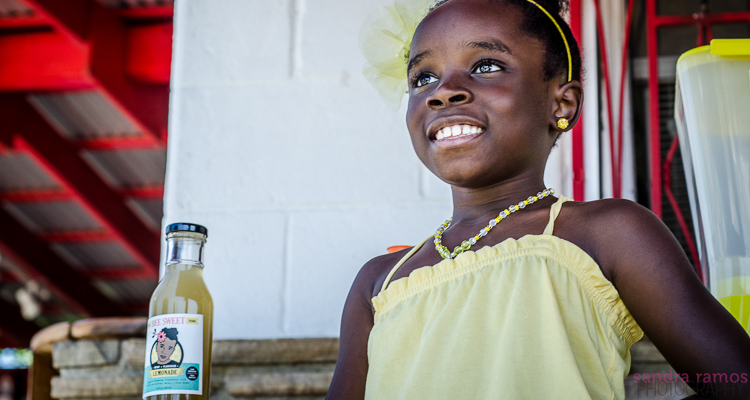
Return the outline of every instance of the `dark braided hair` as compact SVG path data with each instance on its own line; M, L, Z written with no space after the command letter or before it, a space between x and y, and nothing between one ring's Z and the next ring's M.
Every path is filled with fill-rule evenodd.
M521 26L523 31L530 36L538 39L544 43L546 47L544 63L544 80L550 80L561 75L567 76L568 70L568 60L565 44L557 28L548 17L538 7L526 0L488 0L488 2L504 2L520 8L524 16L524 21ZM572 80L582 81L582 65L580 49L567 22L562 18L562 14L569 11L569 0L535 0L538 4L546 9L555 19L563 31L570 47L572 62ZM430 8L430 12L445 3L452 0L440 0Z

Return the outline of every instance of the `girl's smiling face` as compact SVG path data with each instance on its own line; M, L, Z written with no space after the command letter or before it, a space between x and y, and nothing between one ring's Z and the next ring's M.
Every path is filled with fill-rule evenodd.
M424 164L441 179L455 186L467 188L479 188L528 174L541 175L558 132L553 127L557 116L561 116L556 94L565 81L562 77L546 81L544 75L545 46L541 41L529 36L521 29L523 14L516 6L491 0L451 0L431 12L419 26L412 42L409 64L409 96L407 123L416 153Z

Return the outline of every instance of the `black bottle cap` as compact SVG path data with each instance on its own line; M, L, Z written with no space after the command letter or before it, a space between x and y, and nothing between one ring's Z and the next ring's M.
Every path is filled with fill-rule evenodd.
M167 226L166 230L166 234L169 234L171 232L177 232L181 231L194 232L204 234L207 238L208 230L204 226L196 224L188 223L174 223Z

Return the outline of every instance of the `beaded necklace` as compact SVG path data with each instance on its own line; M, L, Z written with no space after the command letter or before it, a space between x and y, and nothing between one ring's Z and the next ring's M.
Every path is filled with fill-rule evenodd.
M503 211L495 218L489 220L488 225L480 230L478 234L464 241L451 252L447 247L442 245L442 238L443 232L451 226L452 218L447 220L438 228L434 237L434 243L436 249L443 259L452 259L463 252L468 250L482 238L488 234L491 229L508 216L538 201L555 193L554 189L549 188L516 204L511 205Z

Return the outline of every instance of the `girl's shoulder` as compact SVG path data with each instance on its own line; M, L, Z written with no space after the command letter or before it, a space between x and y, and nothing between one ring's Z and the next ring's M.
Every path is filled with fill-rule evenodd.
M369 301L378 294L387 276L393 268L412 248L412 247L399 251L378 256L370 260L363 265L356 277L351 291L356 291Z
M578 202L570 201L565 203L555 224L555 235L576 245L591 256L597 262L606 278L615 283L618 266L632 264L628 262L632 255L658 251L660 248L672 246L676 240L670 231L656 215L646 208L635 202L623 199L604 199L588 202Z

